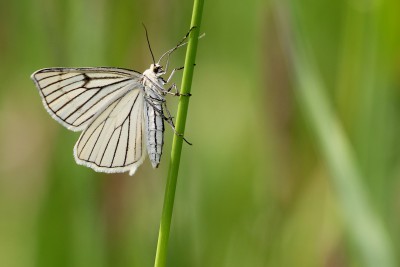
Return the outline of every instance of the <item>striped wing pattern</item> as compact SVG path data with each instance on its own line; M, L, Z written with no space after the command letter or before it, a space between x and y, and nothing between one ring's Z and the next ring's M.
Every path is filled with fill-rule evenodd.
M145 157L144 136L143 104L144 100L141 89L136 89L129 92L121 98L113 102L109 105L90 123L85 131L81 135L74 149L74 155L78 164L84 165L92 168L97 171L106 172L124 172L130 170L130 174L133 175L139 165L141 165Z
M97 113L109 103L123 96L130 88L138 86L138 80L142 74L129 70L117 68L99 68L55 68L43 69L33 73L31 77L39 90L44 106L51 116L64 126L73 131L80 131L84 130Z
M98 67L100 68L51 68L39 70L31 76L38 89L45 107L52 117L64 126L73 131L83 131L74 148L74 156L77 163L90 167L97 171L110 173L130 171L131 176L144 160L145 156L144 149L144 99L140 80L143 74L130 70L118 68Z

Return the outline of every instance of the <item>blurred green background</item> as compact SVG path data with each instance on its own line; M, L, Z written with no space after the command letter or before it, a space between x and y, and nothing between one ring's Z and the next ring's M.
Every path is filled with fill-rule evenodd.
M207 34L199 43L186 132L186 137L195 144L183 148L169 249L168 266L220 267L225 266L400 266L400 141L400 90L400 2L396 0L375 1L277 0L232 1L205 1L201 31ZM74 163L72 148L80 134L66 130L49 116L43 107L38 93L29 77L35 70L46 67L118 66L142 71L148 68L151 60L141 22L146 24L156 58L175 45L189 29L192 1L63 0L19 0L0 2L0 266L14 267L111 266L153 266L172 136L167 127L163 159L159 169L153 170L147 160L134 176L100 174ZM172 66L183 66L185 48L173 55ZM171 111L176 111L177 99L169 98ZM179 85L181 73L174 79Z

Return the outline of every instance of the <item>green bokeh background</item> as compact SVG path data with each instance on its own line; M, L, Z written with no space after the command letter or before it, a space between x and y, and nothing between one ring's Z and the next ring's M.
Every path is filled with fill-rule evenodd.
M168 266L218 267L227 266L327 266L400 266L400 250L400 125L400 2L396 0L338 0L274 0L234 1L205 1L201 32L207 33L199 44L186 131L186 137L195 144L183 148L169 249ZM148 159L132 178L125 174L105 175L75 164L71 150L79 135L63 128L48 115L29 76L36 70L44 67L117 66L142 71L149 67L151 60L141 22L146 24L156 58L177 43L189 29L192 1L65 0L61 1L2 0L0 7L0 267L153 266L172 136L167 127L163 159L159 169L153 170ZM173 56L173 67L182 67L185 52L183 48ZM171 97L168 105L174 113L178 100ZM181 73L174 80L180 84Z

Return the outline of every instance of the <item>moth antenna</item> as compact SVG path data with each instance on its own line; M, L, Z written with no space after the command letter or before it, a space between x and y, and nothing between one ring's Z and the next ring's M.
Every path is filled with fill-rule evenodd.
M145 31L146 37L148 44L148 45L152 58L154 66L156 64L155 62L155 58L151 48L150 41L149 42L148 32L146 26L145 27L144 23L142 23L143 26Z

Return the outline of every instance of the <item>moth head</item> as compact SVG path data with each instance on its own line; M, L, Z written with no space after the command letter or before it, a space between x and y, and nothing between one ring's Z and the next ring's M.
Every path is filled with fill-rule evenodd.
M163 74L164 71L161 65L157 63L155 64L151 64L151 68L153 72L157 75L158 74Z

